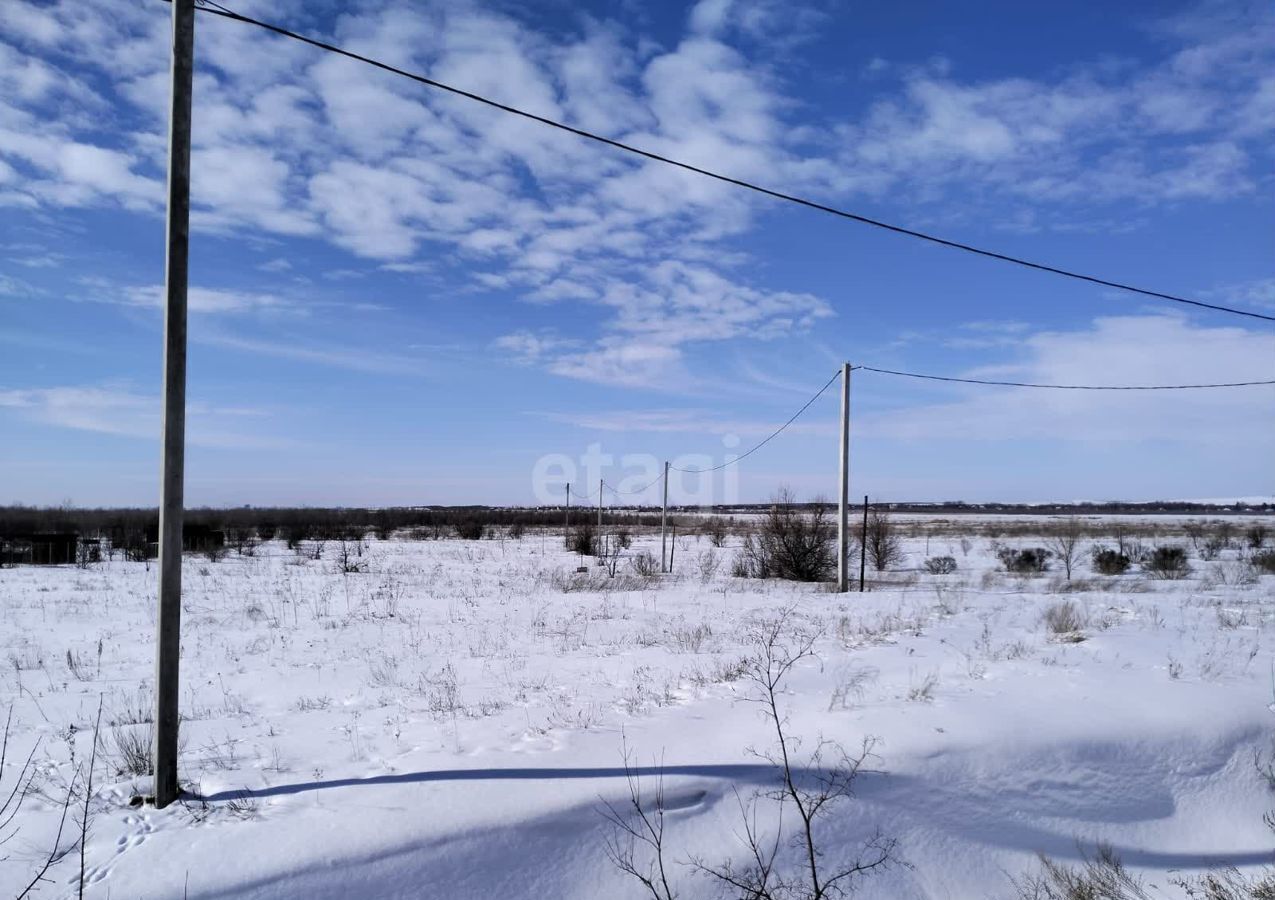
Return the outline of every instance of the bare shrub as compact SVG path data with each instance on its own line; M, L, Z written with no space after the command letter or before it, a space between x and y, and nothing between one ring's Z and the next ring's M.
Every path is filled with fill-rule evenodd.
M1266 550L1252 555L1249 559L1249 563L1257 569L1267 574L1275 574L1275 550Z
M367 561L362 558L363 545L361 541L353 543L341 538L336 557L336 569L339 574L354 574L367 572Z
M1118 856L1110 845L1100 844L1093 858L1081 851L1082 863L1074 868L1055 861L1044 855L1040 855L1041 870L1035 874L1012 880L1019 900L1151 900L1141 881L1126 870Z
M861 542L867 554L868 561L877 572L885 571L902 560L902 547L887 509L873 508L870 512L867 523L865 533L861 535Z
M622 550L614 535L605 535L600 545L598 545L597 560L604 568L608 575L613 578L617 572Z
M705 526L705 531L713 547L720 548L724 546L728 534L728 530L725 521L718 517L712 517Z
M714 550L708 549L699 554L697 558L697 567L700 581L704 584L708 584L712 581L720 567L720 559Z
M594 526L587 521L566 532L565 543L567 549L583 556L593 556L596 552L597 538Z
M1085 626L1085 618L1081 610L1074 601L1068 600L1051 604L1047 607L1042 617L1044 623L1051 634L1058 638L1064 638L1074 641L1077 635L1081 635Z
M630 564L635 574L645 578L657 575L660 571L660 564L658 559L649 551L644 551L634 555L630 560Z
M1129 569L1131 562L1130 558L1118 550L1096 545L1092 548L1091 555L1092 567L1095 572L1102 575L1111 576L1121 575Z
M1179 580L1186 577L1191 571L1187 561L1187 554L1185 548L1177 546L1157 546L1142 564L1143 570L1153 578L1165 580Z
M1020 900L1151 900L1152 895L1146 890L1141 879L1129 873L1112 847L1100 843L1092 857L1081 850L1081 865L1071 867L1040 854L1040 872L1018 879L1011 879ZM1275 896L1275 868L1268 866L1255 875L1245 875L1232 866L1211 869L1199 877L1173 876L1169 882L1181 889L1189 900L1272 900ZM1275 820L1269 812L1264 818L1268 827L1275 830Z
M711 627L706 623L702 623L692 626L680 623L671 629L669 633L671 648L675 652L696 654L700 653L706 642L712 635Z
M1047 571L1049 567L1049 560L1052 555L1051 551L1045 548L1018 548L1002 547L997 552L997 556L1007 572L1018 574L1038 574Z
M854 783L864 763L872 756L874 741L865 739L861 752L853 757L837 744L821 739L803 760L798 755L800 741L787 730L787 717L777 705L784 680L795 665L812 656L817 633L797 626L790 610L771 620L755 623L750 636L756 649L742 670L755 689L754 700L760 704L775 734L773 749L761 756L775 767L781 783L746 799L737 793L741 819L739 835L745 851L745 861L710 864L693 855L685 865L715 882L727 895L755 900L831 900L848 896L858 881L867 875L899 863L896 840L877 834L853 849L825 839L820 823L838 803L852 796ZM638 881L653 900L674 900L679 895L670 868L673 857L666 841L662 767L656 768L657 788L653 798L642 793L639 772L632 767L627 747L623 753L630 797L622 807L606 802L603 814L613 826L606 845L608 858L620 870ZM763 834L756 809L764 799L777 804L781 812L774 835ZM795 852L789 858L782 853L787 846Z
M939 556L927 559L924 564L928 573L935 575L945 575L954 573L958 567L955 559L950 556Z
M516 540L521 540L524 536L526 529L526 525L520 521L515 521L508 527L508 538Z
M465 540L481 540L485 532L486 528L485 523L481 520L475 517L471 517L460 520L453 525L458 538Z
M920 681L911 685L906 698L912 702L931 702L939 682L938 674L932 672L926 674Z
M817 503L808 515L798 510L792 493L784 487L774 497L771 508L756 534L748 534L733 567L733 573L742 577L775 578L807 582L825 580L835 569L834 530L825 505Z
M630 532L626 529L616 529L612 535L610 541L619 548L626 550L630 548L632 544L632 537Z
M153 746L154 734L153 724L149 723L144 725L116 727L111 733L108 745L108 753L118 776L139 776L150 775L154 770Z
M1265 524L1259 523L1254 523L1247 528L1245 532L1245 538L1250 549L1259 549L1263 547L1270 534L1270 530Z

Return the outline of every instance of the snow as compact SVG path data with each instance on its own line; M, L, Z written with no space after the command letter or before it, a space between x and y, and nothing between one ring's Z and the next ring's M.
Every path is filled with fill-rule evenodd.
M804 755L823 737L855 751L866 736L878 739L875 758L820 828L829 854L844 852L877 830L896 839L907 863L861 881L860 896L906 898L1006 896L1008 874L1031 870L1038 851L1069 861L1101 839L1169 897L1172 877L1228 862L1255 868L1272 860L1273 837L1261 822L1273 799L1253 760L1272 751L1274 576L1246 584L1232 550L1177 582L1093 575L1082 561L1072 591L1058 572L1027 578L999 573L988 536L961 537L981 520L969 516L929 528L909 517L905 565L870 592L836 595L821 586L734 579L728 573L737 538L714 550L706 538L679 535L675 576L610 580L594 567L581 591L560 535L532 533L520 540L368 542L365 573L339 574L334 543L315 561L273 542L215 563L192 555L184 563L182 779L206 798L158 810L127 805L146 780L114 774L113 734L135 726L104 726L86 860L89 896L214 898L487 897L638 898L644 893L606 858L603 801L626 802L625 747L651 787L662 769L672 858L740 859L738 801L774 786L774 770L757 755L773 746L773 731L736 666L749 652L749 622L793 607L796 626L818 629L817 656L794 669L779 698ZM10 756L24 758L37 739L41 795L28 799L0 870L0 896L18 893L56 829L60 787L88 757L99 695L109 722L149 703L157 568L115 559L95 566L0 570L4 690L15 710ZM1048 604L1074 600L1088 621L1081 643L1052 640L1040 620ZM73 855L54 866L40 896L74 895L79 866ZM717 896L712 884L676 862L672 873L686 897ZM932 577L919 569L927 551L956 557L958 573ZM630 551L659 550L659 537L647 534ZM1028 547L1041 541L1017 534L1003 543Z

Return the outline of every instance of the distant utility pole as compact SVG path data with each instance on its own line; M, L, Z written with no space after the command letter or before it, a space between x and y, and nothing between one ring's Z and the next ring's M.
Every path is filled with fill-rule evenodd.
M863 506L863 522L861 536L861 546L859 580L859 592L863 592L865 585L866 555L867 555L866 545L868 521L868 512L869 500L868 495L864 495Z
M599 479L598 500L598 523L599 537L603 526L603 480Z
M195 0L172 0L171 104L168 183L165 327L161 495L160 506L159 591L154 723L154 802L157 809L166 807L178 797L179 672L182 556L183 552L185 401L186 380L190 157Z
M570 482L566 482L566 497L565 514L564 531L569 531L570 515L570 505L571 493Z
M661 536L662 556L661 561L663 574L669 572L667 554L667 539L666 532L667 526L668 484L669 463L667 460L664 464L663 493L663 501L661 523Z
M849 542L848 517L850 383L851 366L847 361L842 368L842 392L840 438L839 492L838 529L838 559L837 592L846 592L848 588L848 564Z

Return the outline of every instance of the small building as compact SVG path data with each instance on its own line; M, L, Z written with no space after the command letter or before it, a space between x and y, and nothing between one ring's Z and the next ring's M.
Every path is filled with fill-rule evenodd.
M202 524L189 524L183 523L183 552L206 552L223 548L225 541L225 534L223 530L214 529L210 526ZM159 530L157 525L148 526L146 534L147 543L155 546L155 555L158 555Z
M69 533L49 533L10 535L0 538L0 564L8 566L19 565L67 565L76 563L79 535L70 531Z

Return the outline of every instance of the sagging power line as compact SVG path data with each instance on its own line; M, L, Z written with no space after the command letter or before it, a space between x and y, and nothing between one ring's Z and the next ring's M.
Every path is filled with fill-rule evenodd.
M1057 390L1098 391L1160 391L1217 389L1275 385L1275 379L1236 382L1156 385L1093 385L1037 383L957 377L910 372L859 365L852 369L887 375L934 381L980 385Z
M862 371L885 375L941 382L989 386L1052 390L1091 391L1164 391L1225 389L1264 386L1275 386L1275 379L1230 382L1142 385L1074 384L1028 382L971 378L904 371L864 365L849 366L849 371ZM685 468L666 463L663 472L654 479L635 489L622 489L601 480L599 490L608 490L618 497L641 495L667 478L669 471L694 475L709 474L736 464L760 450L786 430L822 396L844 373L839 368L800 408L781 425L746 451L716 466L700 469ZM570 494L581 500L595 499L597 492L585 494L569 490Z
M209 14L252 25L273 33L371 66L430 87L615 149L786 202L893 233L1021 267L1160 300L1271 322L1275 322L1275 316L1202 301L1176 294L1153 290L980 247L887 222L721 173L657 153L540 115L387 63L365 55L235 12L208 0L201 0L200 10Z

